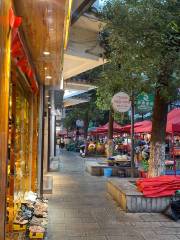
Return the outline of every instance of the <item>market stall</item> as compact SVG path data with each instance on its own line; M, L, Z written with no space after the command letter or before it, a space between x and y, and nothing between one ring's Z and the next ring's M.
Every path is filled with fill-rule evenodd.
M168 158L165 162L166 167L166 171L165 173L169 175L178 174L180 174L180 162L179 158L180 154L180 148L179 143L180 137L179 139L180 131L180 109L174 109L168 113L167 118L166 133L167 137L169 140L170 150L168 156L169 154L169 160ZM152 123L151 121L147 121L143 124L138 126L136 126L134 130L135 134L150 134L152 130Z
M89 130L89 135L95 138L95 147L91 148L91 147L89 148L89 153L93 153L91 152L98 154L105 154L106 145L106 141L109 127L109 123L106 123L105 125L98 127L97 128L90 131ZM114 122L113 125L113 130L114 134L119 134L121 131L121 127L118 123ZM91 144L90 144L90 146L93 145ZM105 140L102 140L103 139Z

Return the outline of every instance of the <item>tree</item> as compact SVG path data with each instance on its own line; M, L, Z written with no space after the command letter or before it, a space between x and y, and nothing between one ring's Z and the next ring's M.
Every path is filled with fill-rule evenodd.
M74 110L69 111L64 120L64 126L67 130L67 136L69 132L70 131L72 130L75 129L76 125L75 121L76 121L77 114L76 109L72 109Z
M119 65L115 65L111 63L107 63L104 67L103 71L98 75L98 79L97 86L98 84L97 93L97 100L96 102L99 109L108 110L109 112L109 122L108 137L107 152L107 156L109 157L113 155L113 125L115 117L117 119L118 114L114 112L112 107L111 104L111 100L114 94L120 91L124 90L128 92L132 92L132 87L134 88L135 78L132 86L131 78L129 80L129 86L125 85L123 80L124 78L123 71L122 73L121 68ZM127 74L125 78L128 78Z
M88 133L88 129L89 123L90 121L99 122L104 118L104 112L98 109L96 105L96 94L97 93L93 92L90 97L90 98L89 102L81 103L83 104L78 105L71 110L67 115L64 121L64 124L67 129L71 129L71 130L76 128L76 120L79 119L84 121L84 137L86 140Z
M105 5L102 12L103 20L106 24L103 29L105 40L106 47L108 60L115 66L121 67L121 76L128 76L121 81L129 87L129 84L135 89L139 87L139 82L144 80L144 86L148 92L150 89L155 95L152 123L152 131L149 176L155 176L160 175L163 170L163 165L165 157L165 132L168 108L169 103L177 98L177 91L180 84L178 68L179 64L180 35L179 30L180 22L179 13L180 2L177 0L109 0ZM133 87L133 76L135 76L137 85Z
M144 76L140 73L134 73L133 68L132 71L129 67L129 71L123 69L121 65L117 62L115 61L111 61L111 62L107 64L104 66L104 70L99 74L97 94L97 105L100 109L109 110L109 120L108 141L108 151L106 151L110 154L107 156L112 156L112 152L113 148L112 146L113 132L113 125L114 119L118 119L117 116L121 114L119 114L114 112L111 105L112 96L120 91L122 91L128 93L131 98L132 99L135 94L137 95L141 90L142 89L143 91L144 83ZM107 55L108 54L109 56L110 50L110 46L108 46L104 49L108 49ZM132 153L132 165L134 165L134 161L133 157L134 155Z

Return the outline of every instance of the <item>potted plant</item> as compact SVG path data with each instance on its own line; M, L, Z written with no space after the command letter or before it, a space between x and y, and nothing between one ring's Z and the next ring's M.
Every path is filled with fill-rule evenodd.
M144 159L143 159L141 163L142 170L141 168L140 173L140 177L145 178L147 178L148 168L149 168L149 164L148 160Z

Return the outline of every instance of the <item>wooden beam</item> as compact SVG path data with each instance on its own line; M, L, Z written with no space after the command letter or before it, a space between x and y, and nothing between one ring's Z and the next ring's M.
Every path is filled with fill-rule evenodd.
M71 26L78 20L81 15L91 7L96 0L84 0L77 9L73 12L71 20Z

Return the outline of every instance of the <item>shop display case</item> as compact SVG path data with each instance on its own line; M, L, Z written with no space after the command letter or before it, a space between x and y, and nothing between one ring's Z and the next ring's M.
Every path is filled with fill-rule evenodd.
M12 73L12 77L10 85L9 110L9 127L8 150L8 173L7 196L7 226L6 228L8 233L11 233L15 230L14 225L14 219L16 215L20 208L21 204L24 200L24 197L27 192L37 190L35 185L37 176L36 172L37 166L37 147L36 150L33 146L33 142L37 142L37 110L37 100L38 96L33 94L30 88L23 84L23 80L21 74L15 70Z

